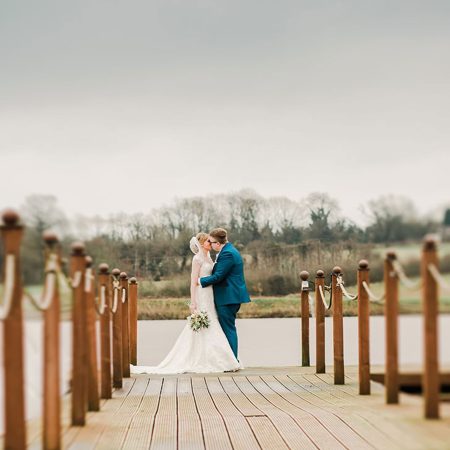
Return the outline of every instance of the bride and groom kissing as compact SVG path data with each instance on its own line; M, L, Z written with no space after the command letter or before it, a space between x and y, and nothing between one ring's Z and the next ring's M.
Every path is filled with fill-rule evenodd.
M241 304L251 302L245 283L242 257L236 248L227 240L227 231L222 228L215 228L209 234L200 232L189 241L190 248L193 253L191 276L191 298L190 309L192 314L196 314L201 311L207 314L209 323L207 327L196 331L187 323L169 353L158 366L131 366L131 373L173 374L190 372L195 373L221 372L236 371L243 367L238 359L238 340L235 321ZM210 250L217 252L215 262L211 259Z

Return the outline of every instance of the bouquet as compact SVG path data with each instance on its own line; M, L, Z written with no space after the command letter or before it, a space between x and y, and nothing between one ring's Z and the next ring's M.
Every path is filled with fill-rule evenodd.
M199 311L201 312L194 313L187 317L189 321L191 329L196 332L203 328L208 328L210 323L210 321L208 315L206 311Z

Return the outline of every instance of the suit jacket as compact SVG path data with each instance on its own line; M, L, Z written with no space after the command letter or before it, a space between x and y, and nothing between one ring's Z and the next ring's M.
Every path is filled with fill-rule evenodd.
M201 287L213 286L214 296L214 300L217 306L232 304L246 303L251 301L245 283L242 258L239 252L231 243L227 243L222 249L219 254L216 262L213 268L212 275L200 278Z

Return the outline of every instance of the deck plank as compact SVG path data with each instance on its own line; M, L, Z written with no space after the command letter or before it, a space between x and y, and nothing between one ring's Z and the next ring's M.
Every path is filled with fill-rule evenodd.
M178 405L178 448L182 450L189 450L204 449L204 445L202 429L200 417L198 413L192 388L192 382L190 378L187 377L178 379L177 397Z
M198 411L201 421L205 446L207 450L212 449L232 449L231 442L223 419L216 407L208 391L204 378L192 377L192 383L193 391Z
M248 416L247 420L255 435L262 449L279 450L289 449L286 444L281 437L274 425L267 416Z
M400 393L400 405L384 405L384 388L377 383L373 383L374 393L369 396L358 396L358 381L350 377L350 382L345 385L334 386L331 376L325 374L317 377L325 385L321 385L322 389L337 392L345 392L351 400L353 406L362 417L366 417L375 427L386 429L397 436L397 442L404 446L406 434L411 446L420 446L425 445L429 448L440 448L444 445L448 445L450 433L449 428L450 422L449 418L439 421L423 420L420 415L422 411L422 397ZM382 414L376 414L377 410Z
M311 414L331 433L345 446L353 447L362 445L383 449L398 449L394 442L376 429L369 423L361 417L354 416L352 410L347 410L339 406L334 406L329 402L302 388L287 376L275 376L279 384L274 384L270 377L265 377L265 381L286 400ZM360 439L364 440L365 444L362 444Z
M243 415L247 417L265 416L265 414L257 408L255 406L242 392L238 387L231 376L220 376L219 380L224 390L227 394L230 399L235 406L241 413Z
M310 409L302 402L293 401L289 392L275 377L267 376L262 376L260 381L252 383L259 391L263 395L273 404L278 408L291 416L303 430L310 439L317 447L325 449L331 448L336 449L344 449L346 444L340 442L327 427L327 424L320 415ZM362 448L366 445L358 439L357 445Z
M233 377L237 385L241 390L258 409L264 412L271 421L288 447L294 449L313 448L315 444L313 444L291 416L280 410L259 393L250 380L245 377L240 377ZM250 377L248 378L252 379L255 377Z
M103 407L99 412L89 412L86 419L86 426L71 428L77 431L70 443L65 442L63 447L71 450L80 449L87 450L95 448L105 448L100 442L107 429L107 435L106 440L114 445L116 436L117 420L115 417L122 405L127 399L135 385L135 379L128 379L124 381L122 389L117 389L113 391L113 398L104 402Z
M158 410L163 378L150 378L145 392L142 401L139 406L138 410L132 419L130 425L125 442L122 448L125 450L141 450L148 449L150 445L154 422L157 410Z
M256 439L245 417L236 407L232 402L223 388L217 377L206 377L205 380L210 394L226 425L231 442L235 450L251 450L260 448Z
M153 432L150 447L152 449L176 449L178 440L177 433L177 378L165 378L163 384L160 396L159 406L156 414Z

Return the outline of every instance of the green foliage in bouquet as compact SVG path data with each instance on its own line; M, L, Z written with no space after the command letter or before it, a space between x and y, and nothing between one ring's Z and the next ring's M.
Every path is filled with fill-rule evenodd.
M208 328L210 323L210 321L207 312L203 311L199 311L201 312L191 314L188 318L190 325L190 326L193 331L197 332L203 328Z

